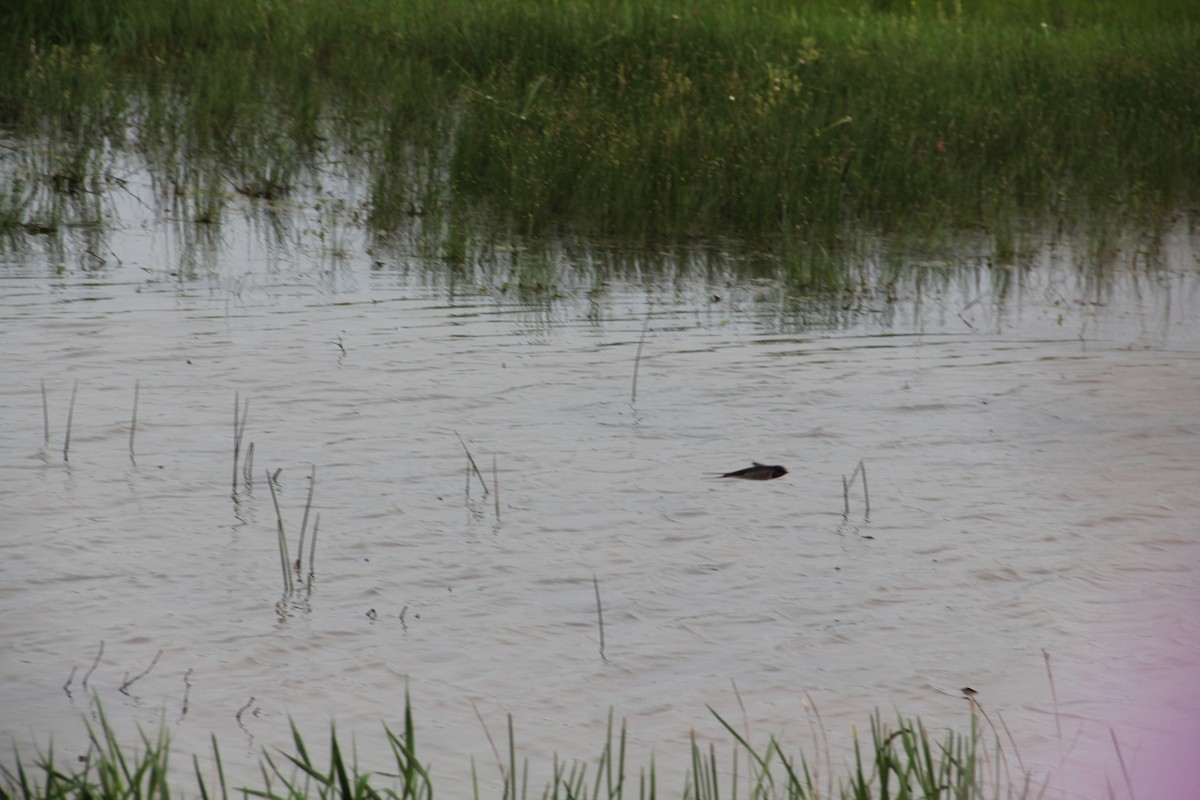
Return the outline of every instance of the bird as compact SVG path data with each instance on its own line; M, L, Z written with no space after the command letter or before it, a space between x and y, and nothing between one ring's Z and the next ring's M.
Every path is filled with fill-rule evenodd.
M766 465L753 461L751 467L725 473L715 476L721 478L737 478L751 480L768 480L778 478L788 474L788 470L780 465Z

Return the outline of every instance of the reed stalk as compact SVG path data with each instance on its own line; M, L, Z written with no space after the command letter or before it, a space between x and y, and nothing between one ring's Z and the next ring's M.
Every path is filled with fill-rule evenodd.
M477 465L470 451L462 437L455 430L455 434L463 447L468 459L470 472L472 470L477 477L483 490L483 494L486 499L489 493L488 486ZM468 473L468 485L470 475Z
M232 489L236 493L238 482L238 469L240 452L248 417L249 397L245 400L241 407L241 412L239 417L239 394L235 390L233 436L234 440L232 478Z
M155 655L150 664L142 672L131 678L127 672L123 681L118 690L124 694L128 694L128 688L134 683L147 675L152 670L159 660L163 652L161 648Z
M90 667L83 677L82 682L82 687L86 690L90 676L91 676L99 664L103 654L105 646L105 643L102 639L99 643L98 650Z
M130 428L129 443L129 451L131 463L135 458L135 440L140 388L140 379L135 379L135 386L132 411Z
M281 511L277 496L274 479L267 468L266 476L276 514L278 542L283 576L283 586L285 594L291 594L294 588L289 562L287 543Z
M651 308L648 308L639 339L635 359L635 363L632 377L631 396L631 404L636 402L637 387L641 356L651 317Z
M599 653L602 660L607 661L605 654L605 639L603 613L600 593L597 576L593 573L593 583L595 595L599 635Z
M493 453L492 460L494 508L497 523L500 519L500 496L498 482L497 457Z
M297 576L301 575L302 567L302 561L309 516L315 489L316 469L315 464L311 466L309 489L303 516L297 551L297 557L294 566Z
M49 420L49 416L47 394L44 379L40 381L44 428L44 446L48 446L50 441Z
M69 461L69 453L72 429L73 418L76 401L78 385L78 380L74 380L72 392L69 404L63 448L63 456L64 462Z
M315 516L312 535L310 542L309 557L309 568L307 578L307 585L311 590L312 580L315 575L315 552L320 520L320 511Z

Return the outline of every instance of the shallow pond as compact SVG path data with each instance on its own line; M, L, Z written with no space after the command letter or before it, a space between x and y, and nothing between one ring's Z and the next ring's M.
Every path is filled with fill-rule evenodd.
M289 744L289 718L316 744L332 722L355 739L363 766L387 766L380 722L400 728L406 688L415 706L419 749L441 795L470 796L472 758L485 788L500 784L490 737L503 749L507 714L537 787L559 757L589 759L599 754L609 709L628 726L632 772L655 759L660 787L682 787L690 737L729 744L710 707L763 743L770 734L840 776L855 725L863 732L874 709L920 716L931 730L970 728L962 687L971 686L1010 757L1070 796L1089 796L1106 781L1124 791L1114 740L1141 797L1169 797L1167 780L1194 780L1200 721L1200 524L1200 293L1194 236L1177 230L1156 271L1118 270L1099 280L1062 246L1041 248L996 297L994 271L966 253L959 263L907 267L930 275L889 299L832 308L796 301L780 284L710 272L635 270L601 280L566 252L556 253L553 289L523 294L462 268L458 278L401 241L391 248L299 219L281 236L245 219L202 234L163 222L132 201L103 242L10 248L0 269L1 402L0 738L28 753L50 741L68 759L84 748L83 719L102 706L120 733L167 726L188 794L192 752L209 766L209 733L216 734L231 781L256 785L260 749ZM279 504L294 558L313 465L317 469L309 532L319 512L314 582L285 597L268 472L278 471ZM249 402L244 444L254 446L251 479L232 492L234 396ZM789 475L767 483L710 479L755 460L786 465ZM67 460L63 452L72 387L77 383ZM868 481L842 487L862 459ZM481 470L469 473L464 442Z

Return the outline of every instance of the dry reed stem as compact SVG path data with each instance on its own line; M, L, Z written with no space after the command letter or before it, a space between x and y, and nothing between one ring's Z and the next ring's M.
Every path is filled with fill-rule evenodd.
M78 380L76 380L73 385L67 418L65 435L64 439L63 454L64 461L69 461L69 451L73 418L77 394Z
M495 515L498 522L500 519L500 497L498 485L497 457L493 454L492 462L493 480L493 490Z
M315 549L316 545L320 519L320 512L315 515L312 537L310 542L309 559L308 586L311 590L312 579L315 574Z
M255 447L253 441L248 444L243 462L243 484L248 487L252 485L254 451Z
M129 451L131 463L135 458L135 439L137 418L140 390L140 379L135 379L135 387L131 420L129 442Z
M316 469L315 465L311 465L310 480L310 484L305 508L302 520L302 524L298 546L297 557L294 566L298 577L301 573L304 544L306 536L309 515L311 508L315 487Z
M635 357L635 365L632 378L631 397L631 404L636 403L636 395L641 356L651 317L652 305L647 310Z
M1136 800L1132 783L1124 760L1123 755L1114 730L1110 727L1109 729L1110 735L1129 794L1131 800Z
M147 675L155 666L164 651L160 649L156 654L147 668L133 678L129 678L127 672L123 682L119 688L119 691L124 694L128 694L127 689L134 683Z
M601 599L597 576L593 573L593 582L595 595L598 620L599 634L599 652L602 660L607 661L605 654L605 641L603 615Z
M44 427L44 446L48 446L50 438L49 425L49 419L47 395L44 379L41 382L41 391L43 415Z
M237 488L238 467L240 451L248 416L249 397L241 405L241 414L239 419L239 393L235 391L234 414L234 448L232 482L232 488L235 492Z
M842 476L844 505L844 513L847 517L850 513L849 498L849 490L857 480L860 475L862 476L864 499L864 514L869 516L870 510L869 495L865 465L864 461L860 459L848 480L844 475Z
M99 644L98 650L91 666L82 678L82 685L85 690L87 689L88 681L90 677L97 667L104 651L105 644L102 639Z
M235 713L235 719L240 726L244 727L242 720L242 715L251 708L255 700L255 696L251 696L246 703Z
M268 468L266 474L277 518L277 531L285 595L293 591L293 584L290 570L286 539L282 517L274 481Z
M194 668L189 668L185 673L183 677L185 686L185 690L182 702L181 715L181 719L186 716L189 706L189 699L191 686L190 677L194 671Z
M485 733L485 736L491 748L496 759L497 766L502 780L505 780L505 771L502 760L497 747L484 719L478 709L474 700L470 699L471 706Z
M459 440L463 447L468 459L470 467L478 478L480 482L485 498L489 494L489 490L487 484L465 442L458 432L454 431L456 436ZM468 476L468 494L469 492L469 474Z

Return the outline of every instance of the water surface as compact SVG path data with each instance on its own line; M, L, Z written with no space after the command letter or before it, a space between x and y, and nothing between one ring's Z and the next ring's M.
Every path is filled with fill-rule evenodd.
M356 741L363 766L386 766L380 722L400 728L406 689L415 703L419 747L442 795L469 796L472 758L485 788L500 783L489 735L501 746L509 713L535 782L549 775L552 755L589 760L599 753L609 708L629 725L631 765L656 763L662 787L682 787L690 735L728 745L709 705L763 743L772 734L839 774L854 727L864 731L873 709L919 715L932 730L971 724L961 687L972 686L1012 756L1071 796L1087 796L1107 778L1124 791L1111 740L1115 734L1140 796L1168 797L1169 757L1199 744L1200 496L1200 328L1195 244L1184 229L1153 271L1131 264L1097 278L1066 245L1046 246L1020 268L990 264L970 253L937 265L913 263L894 295L814 303L776 282L725 272L628 268L598 280L603 253L552 253L552 288L521 292L474 261L451 269L404 242L369 242L358 228L294 219L282 237L247 219L212 229L175 227L131 206L96 249L82 232L63 249L32 242L8 251L1 269L0 567L0 736L29 753L51 740L68 759L85 746L81 717L94 719L100 703L120 732L168 727L187 790L191 753L210 765L208 736L215 732L234 782L256 783L259 749L287 745L291 718L317 747L332 720ZM319 529L313 585L284 597L268 471L277 471L284 522L294 555L313 464ZM254 444L253 480L231 492L234 395L249 401L245 440ZM762 483L710 479L755 460L787 465L786 478ZM842 480L864 461L871 511L857 479L845 500ZM78 384L68 454L63 454L69 398ZM601 655L595 584L603 599L604 649ZM48 399L49 443L43 441L42 382ZM135 383L139 405L131 454L130 433ZM462 437L484 478L468 472Z

